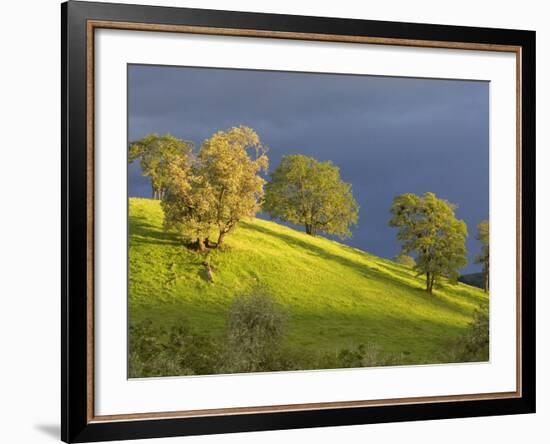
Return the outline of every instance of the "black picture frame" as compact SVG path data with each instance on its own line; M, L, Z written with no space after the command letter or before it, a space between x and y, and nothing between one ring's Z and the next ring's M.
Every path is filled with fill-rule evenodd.
M62 312L61 439L66 442L83 442L300 428L529 413L535 412L535 102L535 31L528 31L359 20L161 7L70 1L61 5L62 40L62 97L62 162L61 166L62 204ZM89 213L88 198L89 194L87 146L89 142L87 96L87 23L91 20L208 27L339 36L365 36L376 38L444 42L458 42L491 45L513 45L521 48L521 172L521 259L521 328L519 332L521 340L521 396L510 398L414 403L292 411L241 413L225 415L108 421L95 421L90 417L89 376L92 371L88 358L88 343L93 330L89 328L90 315L87 297L89 289Z

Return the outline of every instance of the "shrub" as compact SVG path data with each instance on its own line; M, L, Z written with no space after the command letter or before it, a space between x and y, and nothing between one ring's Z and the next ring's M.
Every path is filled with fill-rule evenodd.
M395 262L401 265L405 266L409 268L413 268L416 264L415 260L412 256L403 254L398 254L394 259Z
M484 304L477 309L474 314L474 320L469 325L469 330L465 338L464 347L465 356L478 361L488 360L489 352L489 313L488 306Z
M235 298L228 312L226 338L219 340L196 333L185 319L169 327L155 326L150 319L131 325L129 335L129 377L133 378L253 372L351 368L397 365L403 363L403 356L386 352L374 343L329 351L310 351L290 348L282 345L285 335L286 315L264 288L258 287L251 292ZM480 310L467 338L457 343L459 347L451 347L450 351L454 353L454 362L461 359L465 361L474 359L457 357L459 352L465 357L488 345L484 335L484 315Z
M216 343L210 338L196 334L191 329L187 321L183 320L168 329L154 326L150 319L130 326L129 333L129 351L128 372L130 378L164 376L176 376L200 374L214 374L219 353Z
M377 344L370 343L366 345L360 344L359 346L330 351L320 351L316 352L308 351L299 351L285 349L281 350L281 354L277 363L282 365L278 370L295 370L336 369L387 366L403 364L403 356L393 353L383 351Z
M489 312L487 304L481 304L479 308L474 312L474 316L468 327L466 334L449 344L448 349L443 358L445 360L449 362L480 362L489 360Z
M350 349L342 349L338 354L338 359L339 367L344 368L375 367L382 366L396 365L402 362L402 358L394 354L383 352L379 346L373 343L366 344L368 345L360 344L358 347Z
M239 296L235 298L229 311L227 321L227 335L224 361L222 365L222 372L243 372L272 371L282 366L277 363L280 352L280 344L284 336L286 316L265 288L257 287L250 293Z
M128 364L128 376L131 378L150 376L156 376L157 359L163 353L163 345L161 339L165 332L161 329L154 327L151 320L146 320L137 324L130 325L129 332L128 355L129 355Z
M176 367L180 373L175 373L179 375L200 374L198 375L215 373L215 369L219 358L219 346L213 339L203 335L198 334L191 329L188 322L184 320L173 326L169 332L167 344L165 348L165 354L171 357L176 361Z

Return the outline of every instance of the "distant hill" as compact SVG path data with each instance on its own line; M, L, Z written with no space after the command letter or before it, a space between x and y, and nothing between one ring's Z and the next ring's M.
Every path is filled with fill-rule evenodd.
M484 277L483 273L479 272L480 273L473 273L469 274L461 275L458 280L468 285L474 286L479 288L482 289L484 288Z
M286 346L299 351L333 351L365 344L374 344L385 352L403 355L403 363L435 363L450 340L464 334L475 310L488 296L479 289L462 283L455 285L443 283L430 296L424 289L424 278L416 276L412 270L396 263L322 237L314 237L274 222L253 218L240 223L236 230L227 237L224 251L212 250L209 256L215 282L208 282L204 265L204 256L186 248L177 234L163 232L163 216L159 201L131 198L129 204L129 308L130 324L149 318L158 325L167 325L185 317L199 333L218 337L224 334L227 309L235 295L247 291L259 283L267 288L289 315Z

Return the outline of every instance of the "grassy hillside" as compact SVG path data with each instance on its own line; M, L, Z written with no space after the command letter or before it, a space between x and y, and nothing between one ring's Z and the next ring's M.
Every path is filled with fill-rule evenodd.
M187 318L198 332L219 337L224 334L226 312L233 297L260 283L268 287L273 295L289 314L287 346L298 351L328 351L365 344L375 344L385 352L402 354L404 363L421 363L436 362L450 340L464 334L476 308L488 297L479 289L464 284L440 286L429 296L423 289L423 280L414 276L411 270L392 262L321 237L313 237L273 222L255 219L242 222L234 233L227 237L225 251L211 251L210 261L214 268L214 283L208 282L202 262L204 257L184 247L178 235L164 232L162 228L162 211L158 201L132 198L129 205L129 314L131 324L148 318L161 325L170 324L182 317Z

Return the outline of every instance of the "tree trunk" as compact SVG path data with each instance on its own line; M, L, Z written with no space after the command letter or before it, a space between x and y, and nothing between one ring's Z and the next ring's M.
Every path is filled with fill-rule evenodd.
M206 247L203 239L199 238L197 240L197 249L199 252L203 252L206 251Z
M428 271L426 274L426 290L429 294L430 290L430 274Z
M485 271L484 276L484 289L485 293L488 293L489 289L489 272L487 271Z
M223 245L224 238L226 233L225 231L220 231L220 233L217 242L217 247L219 247Z
M312 236L315 236L316 234L316 230L313 224L305 224L305 229L306 233Z

